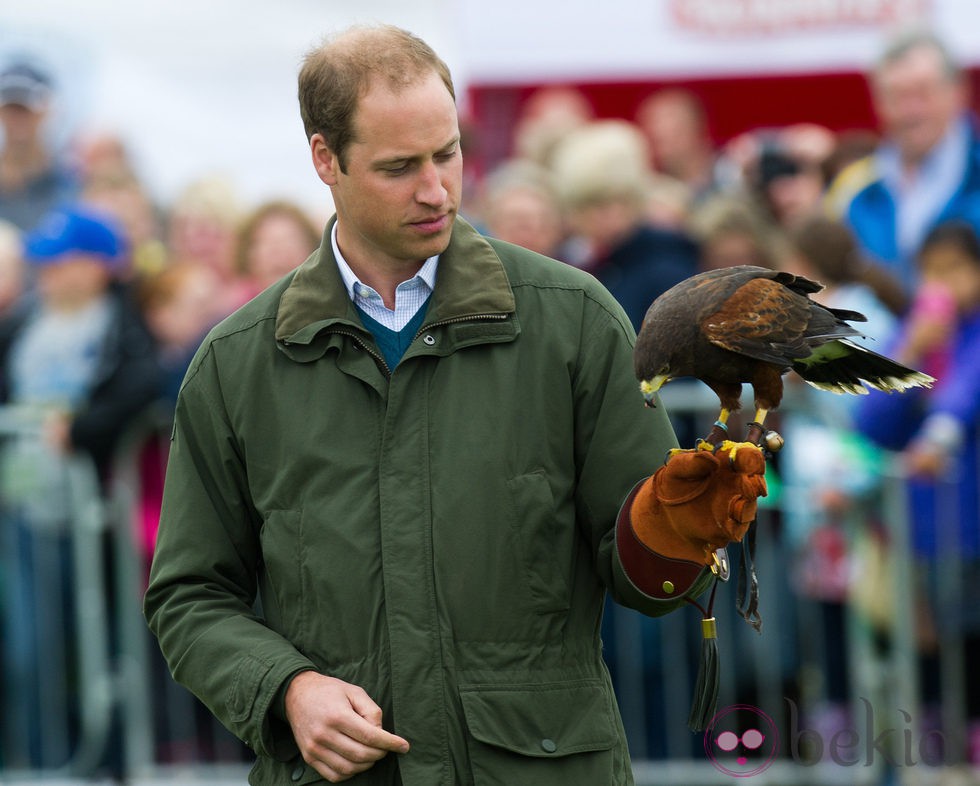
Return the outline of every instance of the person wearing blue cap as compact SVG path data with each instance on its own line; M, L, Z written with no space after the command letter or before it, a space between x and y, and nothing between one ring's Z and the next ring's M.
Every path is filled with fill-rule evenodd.
M68 450L78 448L86 450L101 468L109 460L117 437L129 420L155 398L160 377L151 340L131 302L112 285L125 262L126 250L122 236L110 220L86 206L63 207L49 213L34 230L24 235L24 257L36 280L36 303L4 353L0 394L8 402L46 405L61 416L50 416L51 437L57 447Z
M54 83L50 74L39 64L31 59L22 57L7 62L0 70L0 180L0 218L14 224L24 231L31 230L44 215L59 203L76 197L81 187L72 172L54 157L43 133L52 105Z
M50 213L24 239L24 260L36 277L29 307L0 349L0 402L41 422L42 428L5 443L0 485L3 502L0 523L0 549L18 561L18 568L5 574L3 595L18 599L18 613L4 616L0 636L3 664L9 690L0 713L0 726L19 736L24 760L7 762L12 767L53 767L64 763L45 759L51 755L42 740L47 718L40 687L50 681L40 671L41 653L59 651L49 643L66 632L57 628L66 621L62 588L69 586L68 534L72 516L65 460L70 453L90 456L101 478L105 478L118 440L141 411L156 399L162 380L152 342L134 308L113 280L125 259L125 248L119 234L107 220L83 206L69 206ZM67 664L51 663L52 670L67 668ZM59 697L70 708L70 695ZM40 562L30 555L46 555Z

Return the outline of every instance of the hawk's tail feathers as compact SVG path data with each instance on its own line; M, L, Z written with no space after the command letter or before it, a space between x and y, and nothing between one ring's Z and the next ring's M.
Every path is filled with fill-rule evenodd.
M867 394L867 386L886 392L901 391L917 387L931 387L936 380L930 375L909 368L897 362L845 340L838 340L824 345L804 360L794 362L793 369L808 383L817 388L838 393Z

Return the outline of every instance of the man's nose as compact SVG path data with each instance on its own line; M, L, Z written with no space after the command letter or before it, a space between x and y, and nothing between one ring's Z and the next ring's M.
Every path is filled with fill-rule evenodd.
M416 198L419 203L435 206L441 206L447 197L448 191L443 185L439 169L433 162L428 162L421 170L419 183L416 192Z

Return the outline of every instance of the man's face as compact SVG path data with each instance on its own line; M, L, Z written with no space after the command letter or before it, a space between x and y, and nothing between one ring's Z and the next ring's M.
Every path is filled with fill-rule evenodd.
M41 127L44 121L46 114L43 109L32 109L17 103L7 103L0 106L0 125L3 129L3 133L8 145L23 145L34 141L39 138Z
M402 270L444 250L448 244L462 189L462 161L457 113L452 97L434 72L395 94L378 80L359 101L354 120L355 139L346 151L346 172L341 171L338 159L318 133L311 140L314 162L321 179L331 187L338 218L338 246L352 268L379 267Z
M876 109L886 134L895 142L905 162L917 163L937 144L951 123L964 108L965 98L962 85L944 71L940 54L929 47L920 47L910 51L900 59L883 67L874 80L873 89Z
M37 285L42 298L49 307L61 310L69 310L88 303L108 286L110 275L105 264L98 257L78 252L72 252L64 255L58 259L40 267L37 272Z

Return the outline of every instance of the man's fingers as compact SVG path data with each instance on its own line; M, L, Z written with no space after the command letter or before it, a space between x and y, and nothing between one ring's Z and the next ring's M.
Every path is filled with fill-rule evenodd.
M375 744L367 744L338 731L315 747L307 761L315 770L331 783L344 781L357 774L367 770L391 751L402 752L407 751L408 743L401 738L374 727L369 727L376 732L380 732L387 737L400 742L396 747L389 739L374 738ZM393 747L381 747L383 743Z
M366 770L390 752L406 753L410 747L406 740L382 729L382 710L361 687L308 670L295 676L288 687L286 695L286 713L304 760L329 782L340 782Z
M351 707L355 712L371 724L378 727L381 725L382 711L375 701L361 688L353 685L347 697Z
M324 754L324 759L316 759L308 760L308 764L329 783L337 783L345 781L356 775L369 769L373 763L359 764L351 762L334 755L329 751Z
M403 738L387 731L363 717L356 715L347 719L343 725L338 726L338 730L353 740L369 748L384 752L407 753L410 747L408 742Z

